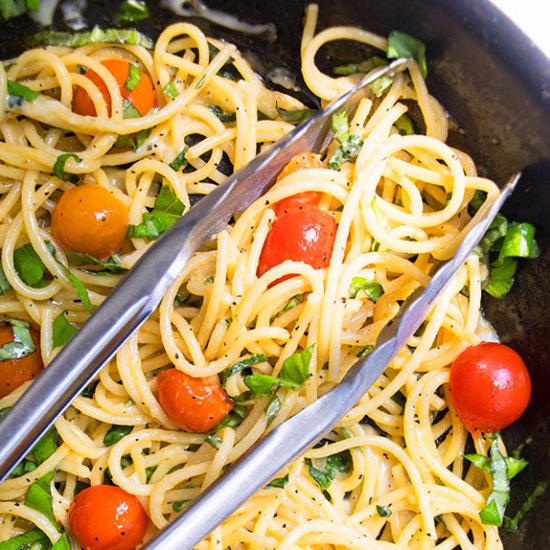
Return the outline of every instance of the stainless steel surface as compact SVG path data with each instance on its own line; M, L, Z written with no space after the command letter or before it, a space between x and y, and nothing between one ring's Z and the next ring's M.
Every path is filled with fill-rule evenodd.
M281 140L265 154L259 156L196 205L146 253L135 267L117 286L108 298L69 342L41 375L29 388L0 423L0 447L2 454L0 465L0 480L5 479L16 465L29 451L38 438L43 434L136 329L152 314L170 285L191 255L201 244L215 235L224 227L234 213L247 207L269 189L280 171L294 155L306 151L321 151L329 134L331 115L343 109L352 110L356 104L361 89L381 76L403 69L407 61L399 58L387 67L371 72L360 84Z
M521 174L516 174L508 182L496 201L463 240L453 258L441 265L426 288L416 291L403 307L400 314L391 325L385 327L379 337L374 352L356 363L337 386L314 403L271 431L244 455L178 517L146 545L147 550L173 549L184 550L190 549L201 540L251 496L273 478L287 465L301 455L332 429L337 422L353 407L376 380L423 322L439 296L475 247L506 200L513 191Z

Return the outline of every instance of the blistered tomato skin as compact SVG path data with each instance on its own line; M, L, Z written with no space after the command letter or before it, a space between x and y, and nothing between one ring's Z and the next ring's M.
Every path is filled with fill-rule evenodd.
M126 206L117 198L104 188L97 184L86 184L77 186L65 191L54 208L51 227L52 233L57 242L66 250L89 254L97 258L106 258L118 250L124 243L128 227L128 212Z
M119 86L120 92L123 98L131 102L140 115L144 116L148 111L157 106L156 98L153 86L148 76L142 71L140 71L140 78L138 83L133 90L128 90L125 85L128 79L130 72L130 63L122 59L108 59L101 62L109 71L114 77ZM82 88L78 86L74 89L73 104L73 111L78 114L85 116L96 116L96 109L88 93ZM84 75L95 84L103 96L107 105L109 116L111 115L111 98L106 85L102 78L98 74L90 70Z
M268 234L259 259L257 273L259 277L270 269L280 264L286 260L301 261L317 269L327 267L330 262L337 229L337 225L333 217L327 213L314 206L306 204L289 209L275 219Z
M146 532L149 520L139 500L119 487L107 485L97 485L88 488L77 494L70 506L68 514L71 534L84 550L134 550L141 542Z
M18 359L9 359L0 361L0 398L4 397L26 382L34 379L41 373L44 368L40 351L40 336L37 330L30 328L31 336L37 350L26 356ZM13 330L10 324L3 322L0 325L0 346L13 342L14 340Z
M183 430L195 433L204 433L214 428L231 411L233 404L223 388L215 379L207 378L194 378L175 368L171 368L161 372L157 378L159 401L166 415Z
M528 405L531 393L531 383L528 371L521 357L512 349L506 345L489 342L484 342L478 345L467 348L452 364L450 372L450 396L453 409L467 429L473 433L481 432L492 433L506 428L521 416Z

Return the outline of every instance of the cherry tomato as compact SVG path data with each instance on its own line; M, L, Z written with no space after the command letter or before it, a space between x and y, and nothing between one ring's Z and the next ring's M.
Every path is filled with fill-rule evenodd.
M281 172L278 177L277 182L292 173L304 169L325 168L325 164L321 160L319 155L306 152L293 157ZM277 216L295 207L301 206L305 204L317 206L322 196L322 193L311 191L296 194L281 200L273 205L273 210Z
M450 372L450 395L453 408L468 431L491 433L507 427L521 416L528 404L531 392L531 381L526 367L520 356L508 346L497 343L484 342L478 345L467 348L452 364Z
M114 77L119 86L120 92L123 98L129 100L142 117L157 104L154 89L150 79L143 71L140 71L140 77L139 81L132 91L127 89L126 85L130 72L130 63L122 59L108 59L101 62L109 71ZM73 110L76 114L91 116L96 116L96 109L89 95L84 89L79 86L74 90L73 103ZM106 84L98 74L90 70L84 75L88 78L96 85L102 94L106 102L109 114L111 114L111 99Z
M317 269L329 266L337 228L337 225L333 217L316 207L305 204L303 206L286 211L276 218L268 234L260 256L257 272L259 276L286 260L302 261ZM280 282L290 276L286 276L275 282Z
M86 550L133 550L142 540L148 527L149 520L147 515L138 499L117 486L105 485L96 485L85 489L76 495L70 506L68 515L71 533L79 544Z
M18 359L8 359L0 361L0 398L4 397L20 386L24 383L37 377L44 368L40 352L40 337L38 332L32 328L29 328L31 336L37 350L26 356ZM5 321L0 324L0 346L10 343L14 341L14 336L12 326Z
M97 184L84 184L72 188L64 192L53 210L51 228L54 237L64 249L76 252L89 254L97 258L105 258L117 251L125 241L128 225L128 213L125 205L106 189Z
M167 416L181 428L189 432L204 433L215 427L232 409L232 401L218 382L210 378L194 378L175 368L171 368L160 373L157 379L158 383L158 389L159 401Z

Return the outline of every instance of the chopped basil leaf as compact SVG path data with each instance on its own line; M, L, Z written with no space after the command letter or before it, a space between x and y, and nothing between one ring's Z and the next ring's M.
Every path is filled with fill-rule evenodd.
M50 427L38 441L32 449L31 453L37 465L41 464L49 458L57 449L59 445L59 435L55 427Z
M8 106L11 108L21 105L22 101L27 101L32 102L41 94L35 91L20 83L12 80L8 80L7 84L8 96L9 94L8 102Z
M133 91L138 85L141 79L141 73L140 68L130 62L129 67L129 74L127 79L125 82L124 87L129 91Z
M310 365L313 354L314 345L312 345L307 348L290 356L285 360L280 373L280 378L288 380L301 387L306 380L310 377Z
M262 374L249 375L244 378L244 382L253 392L255 397L266 396L271 395L276 387L283 387L295 391L302 389L304 383L309 377L310 373L309 368L313 352L313 345L306 349L296 353L289 357L285 360L279 377Z
M205 442L206 442L216 449L219 449L219 446L222 441L220 437L212 435L210 435L205 438Z
M334 74L346 76L357 73L367 73L378 67L384 66L388 64L387 60L384 59L378 56L374 56L370 58L359 63L351 63L334 67L332 71Z
M25 497L25 504L41 513L49 519L53 525L58 526L57 521L53 512L51 489L51 484L54 475L54 471L51 471L31 485Z
M216 432L220 430L225 427L235 427L241 424L245 417L248 411L246 405L235 403L232 410L228 414L216 427L214 431Z
M315 467L310 459L306 459L305 462L308 467L310 476L314 479L322 490L325 496L330 500L328 493L326 491L338 474L343 475L349 474L352 464L351 456L347 450L343 452L327 457L324 471Z
M29 329L29 322L13 319L8 319L3 322L11 325L13 333L13 341L3 344L0 348L0 361L20 359L29 355L34 352L36 348Z
M40 288L46 285L44 278L46 270L45 266L40 258L30 243L29 243L15 250L14 255L14 263L15 269L18 275L24 283L34 288Z
M81 269L88 273L97 275L112 274L121 274L129 271L121 266L119 255L114 254L104 261L88 254L69 251L66 252L67 257L72 264L76 266L97 266L102 269Z
M236 113L232 113L226 114L222 109L215 105L211 104L207 106L211 112L221 121L225 123L232 122L236 121Z
M136 29L102 29L96 26L91 31L79 32L47 31L43 31L36 34L27 41L29 46L45 45L54 46L62 46L74 48L86 45L92 43L111 43L143 46L148 49L153 49L153 42L147 37L141 33Z
M171 190L168 186L162 185L155 202L153 211L144 213L142 223L136 226L132 225L128 225L128 237L133 238L146 238L149 240L155 240L163 233L172 227L178 220L184 212L185 206Z
M39 11L41 2L41 0L26 0L25 2L27 10L31 12L35 12Z
M480 513L480 518L483 523L492 525L501 526L503 522L505 509L508 503L510 490L509 485L509 480L523 470L527 465L527 461L518 458L510 457L504 457L500 452L498 448L498 439L497 434L491 434L491 444L488 458L478 454L465 455L465 458L481 469L491 472L492 482L492 490L487 498L485 507Z
M123 119L134 119L142 117L140 113L131 101L125 98L123 101ZM130 137L132 136L127 136Z
M279 117L284 121L296 126L308 120L318 111L308 108L293 110L285 110L277 106L276 107Z
M103 444L107 447L111 446L118 442L132 431L133 426L129 425L112 425L111 427L105 435L103 439Z
M407 114L403 114L395 121L394 125L398 130L401 135L411 135L415 134L415 129L413 123L411 119Z
M537 258L540 254L540 250L534 238L535 232L534 226L529 223L517 223L513 222L509 226L506 232L499 255L500 259L511 257L524 258Z
M37 528L35 528L27 532L4 541L0 543L0 550L44 550L51 547L50 540L44 532Z
M472 214L475 214L483 204L486 198L486 193L482 192L483 191L476 190L472 199L469 204L470 209Z
M357 135L350 135L349 130L348 113L344 110L332 115L331 124L334 137L340 144L331 158L328 165L329 169L336 170L346 161L356 159L363 144L363 140Z
M179 92L177 88L174 83L175 82L169 82L163 89L163 93L168 97L172 99L175 99L179 94Z
M416 60L423 76L426 77L427 73L426 48L423 42L405 33L398 31L392 31L388 37L388 41L387 58L390 59L403 57L404 58L412 58Z
M0 0L0 14L4 20L8 20L14 17L16 17L26 12L28 8L27 8L25 0Z
M393 514L392 513L391 509L387 506L383 505L376 505L376 509L379 516L382 517L389 517Z
M374 346L370 345L365 347L359 352L358 352L356 356L359 358L361 358L371 354L374 350Z
M509 532L514 533L519 529L519 524L530 509L533 508L536 502L547 490L549 482L545 480L543 481L539 481L531 493L529 494L521 505L518 511L512 518L505 516L504 519L504 528Z
M405 395L400 391L398 390L397 392L392 395L391 399L399 405L404 409L406 404L407 399Z
M301 386L285 379L263 374L256 374L252 375L244 376L244 382L254 394L255 397L268 396L272 394L274 389L279 386L294 390L299 390Z
M77 174L67 174L64 169L66 163L69 158L72 158L78 163L82 162L82 159L77 155L73 153L64 153L57 158L53 167L53 172L55 176L64 181L70 181L74 183L79 180Z
M325 472L313 466L313 465L310 459L305 460L309 470L309 474L314 481L316 481L320 488L324 491L329 487L333 479L331 475L327 472Z
M174 501L172 504L172 508L174 512L180 512L186 504L190 502L190 500L183 500L181 501Z
M154 209L179 216L183 214L185 206L177 197L168 185L162 185L155 201Z
M77 328L66 319L65 315L66 311L62 312L54 319L52 327L52 347L54 348L62 346L66 344L77 331Z
M188 162L185 156L188 150L188 146L186 144L173 161L168 164L173 170L177 172L182 168L186 168Z
M304 302L305 298L305 294L302 293L295 296L279 311L273 316L272 320L276 318Z
M217 72L217 76L236 82L240 80L240 78L229 70L222 68Z
M518 263L517 259L511 258L506 258L502 260L498 259L490 265L490 270L489 281L483 290L492 296L498 299L502 299L511 289L514 282L514 278Z
M223 372L222 379L222 385L225 385L229 377L230 377L237 373L254 365L267 361L267 357L262 354L255 354L236 363Z
M266 488L285 488L287 484L289 481L289 476L287 473L284 477L276 478L274 479L266 485Z
M341 144L346 140L349 135L349 122L348 115L347 111L343 110L339 112L332 115L331 122L331 128L335 139Z
M269 426L273 421L277 415L281 411L282 404L279 398L275 394L264 411L267 419L267 425Z
M58 261L58 264L65 275L74 288L81 301L85 308L89 313L93 313L94 309L89 296L88 291L83 283L65 266Z
M384 294L384 290L381 284L376 282L370 281L362 277L354 277L352 280L350 290L350 297L355 299L360 291L364 291L368 298L374 303Z
M378 98L382 96L390 88L393 83L393 78L388 75L381 76L371 83L368 86L372 93Z
M7 278L1 264L0 265L0 295L3 294L12 288L11 285L7 279Z
M98 381L93 381L85 387L83 391L79 394L83 397L89 398L93 398L95 392L98 385Z
M484 288L485 292L498 299L502 298L509 292L512 287L516 270L518 265L518 258L537 258L541 253L535 238L535 228L529 223L508 222L504 216L498 214L474 252L481 256L488 254L493 255L498 253L498 257L490 263L489 281Z
M146 3L141 0L125 0L121 5L117 18L120 22L127 23L131 23L144 20L150 17L150 13Z
M508 221L503 215L499 213L495 217L478 245L474 248L473 253L481 257L485 255L491 251L501 239L503 239L508 229Z

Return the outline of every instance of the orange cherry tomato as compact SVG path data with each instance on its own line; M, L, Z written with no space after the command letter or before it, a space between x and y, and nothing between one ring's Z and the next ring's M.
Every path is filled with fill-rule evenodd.
M109 71L114 77L119 86L120 92L123 98L129 100L142 117L157 104L154 89L150 79L143 71L140 71L140 77L139 81L133 90L128 90L125 85L128 79L130 72L130 63L122 59L108 59L101 62ZM96 109L89 95L82 87L78 86L74 91L73 102L73 111L78 114L86 116L96 116ZM84 75L88 78L96 85L102 94L107 104L109 115L111 114L111 99L106 84L98 74L90 70Z
M498 343L484 342L476 346L470 346L452 364L450 372L450 397L453 408L466 428L471 432L493 433L507 427L520 417L528 405L531 393L531 383L528 371L521 357L512 348Z
M325 168L325 165L318 154L307 152L293 157L281 172L277 178L277 182L290 174L303 169ZM305 204L317 206L322 196L322 193L311 191L296 194L281 200L273 205L274 212L278 216L294 207L298 207Z
M0 398L4 397L20 386L24 383L37 377L44 368L40 352L40 337L38 331L29 328L30 334L37 350L26 356L18 359L7 359L0 362ZM14 341L14 336L12 326L5 321L0 324L0 346L10 343Z
M325 268L329 265L336 235L337 225L333 217L327 213L314 206L305 204L300 207L290 209L275 219L268 234L260 256L257 271L259 277L267 271L286 260L301 261L307 263L315 269ZM289 278L290 275L277 280L276 283Z
M105 258L117 251L125 241L128 225L128 214L126 206L112 194L104 188L97 184L84 184L72 188L64 192L53 210L51 228L52 234L64 249L76 252L89 254L97 258Z
M213 428L231 411L233 404L220 384L210 378L194 378L175 368L171 368L160 373L157 378L158 384L158 395L161 406L169 418L181 428L187 432L202 433L207 432Z
M117 486L103 485L96 485L85 489L76 495L70 506L68 515L71 533L79 544L86 550L134 550L141 542L146 532L149 520L147 515L138 499Z

